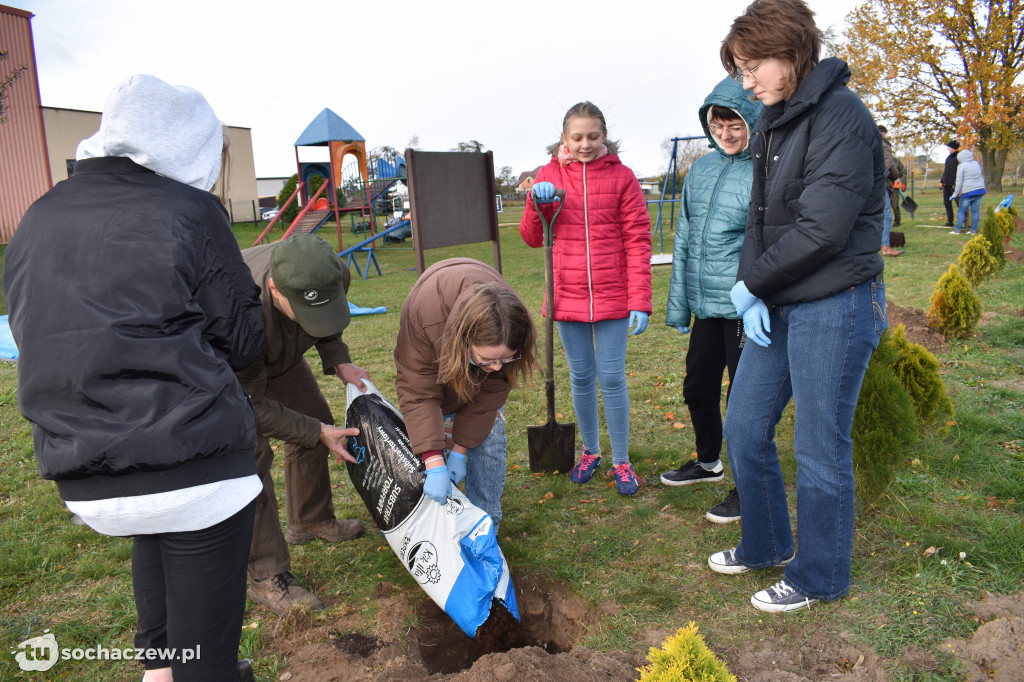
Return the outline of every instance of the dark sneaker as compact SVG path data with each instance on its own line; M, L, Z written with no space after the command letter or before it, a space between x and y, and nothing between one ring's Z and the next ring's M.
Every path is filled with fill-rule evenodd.
M302 544L316 538L320 538L328 542L335 542L351 540L362 536L364 532L363 524L359 520L332 519L313 526L304 531L293 531L291 527L286 530L285 539L288 544Z
M725 574L739 574L747 572L752 569L739 562L735 555L735 549L729 549L711 555L708 560L708 564L711 569L717 572ZM784 559L775 565L777 567L785 566L795 558L795 554Z
M593 454L588 450L584 449L581 455L579 462L574 466L570 472L570 481L574 483L583 484L587 483L597 469L601 461L601 457Z
M724 479L724 469L720 461L714 470L710 471L701 466L698 461L692 459L677 469L663 473L660 477L661 483L668 486L681 486L704 482L718 482Z
M317 597L304 588L296 584L294 577L290 572L286 571L264 580L250 579L250 585L249 594L253 601L267 607L278 616L282 616L294 606L302 603L312 610L318 610L322 608L322 603Z
M614 476L616 487L619 494L624 496L633 495L638 491L639 485L643 480L638 478L635 474L630 463L626 462L613 467L608 471L607 475Z
M751 598L752 605L763 611L774 613L795 611L809 607L818 600L800 594L783 579L775 584L754 594Z
M253 672L250 659L242 659L236 663L236 682L255 682L254 672Z
M740 509L740 503L737 490L733 488L724 500L710 509L706 514L706 519L714 523L723 524L741 520Z

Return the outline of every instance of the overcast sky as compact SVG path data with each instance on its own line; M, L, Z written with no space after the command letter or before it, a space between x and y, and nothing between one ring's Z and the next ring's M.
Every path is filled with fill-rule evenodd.
M171 3L139 0L0 0L4 4L31 11L42 104L46 106L101 111L112 85L132 73L147 73L201 90L225 124L251 128L257 177L287 176L295 172L294 142L311 120L327 106L364 136L368 150L385 145L403 150L415 135L422 150L446 151L461 141L477 140L494 153L495 169L510 165L516 175L546 162L545 147L557 139L563 115L574 102L589 99L605 112L611 138L622 140L621 160L642 176L663 172L668 162L660 143L668 137L700 134L696 111L706 94L725 74L717 58L721 40L749 0L522 2L391 0L330 2L183 0ZM809 0L820 27L840 29L858 0ZM314 149L303 153L303 160L324 153Z

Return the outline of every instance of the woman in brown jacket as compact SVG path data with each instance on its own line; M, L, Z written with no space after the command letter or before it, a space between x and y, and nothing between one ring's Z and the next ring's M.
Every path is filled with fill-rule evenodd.
M397 370L396 389L414 453L422 457L428 470L424 492L436 502L445 504L453 483L466 482L466 495L472 503L489 514L497 528L501 518L500 499L504 488L506 445L503 408L510 389L530 380L535 364L536 328L524 303L495 269L474 259L458 258L438 262L422 274L403 304L394 356Z

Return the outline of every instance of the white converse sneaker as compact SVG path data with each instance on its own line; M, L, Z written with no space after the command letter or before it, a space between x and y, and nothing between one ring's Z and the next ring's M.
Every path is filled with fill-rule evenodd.
M819 600L807 597L799 593L783 579L775 584L754 594L751 598L752 605L763 611L774 613L787 612L808 608Z

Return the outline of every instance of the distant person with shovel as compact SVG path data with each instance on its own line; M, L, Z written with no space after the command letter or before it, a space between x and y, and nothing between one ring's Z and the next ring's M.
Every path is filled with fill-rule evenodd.
M679 486L722 481L726 475L720 457L722 446L721 390L723 371L727 369L731 387L746 339L742 321L729 296L735 282L750 201L753 165L749 147L749 134L762 108L760 103L749 99L741 84L727 76L705 99L697 114L713 151L696 160L686 174L674 243L672 267L665 323L690 337L685 360L686 373L683 385L683 397L691 416L698 459L687 458L679 468L660 474L663 485ZM734 487L723 501L705 513L708 520L717 524L740 521L740 501Z
M903 166L902 162L893 154L892 145L887 136L887 128L883 125L877 125L881 138L886 166L886 186L885 201L883 207L883 232L880 252L884 256L896 257L902 255L904 251L892 248L890 244L891 227L895 224L899 224L894 220L898 213L898 202L893 199L894 195L898 196Z
M563 118L561 140L550 146L551 161L539 171L532 192L539 204L550 204L556 200L556 189L564 189L565 197L560 220L553 228L554 301L546 301L552 308L569 367L573 404L584 445L579 459L570 472L570 481L585 485L601 463L597 396L600 383L614 464L608 472L621 495L635 495L641 482L630 464L628 451L630 407L625 365L628 334L638 335L646 330L652 307L650 218L642 191L634 172L620 162L617 142L609 140L606 123L600 108L587 101L572 106ZM519 229L525 242L534 249L543 245L543 225L537 210L553 211L550 206L537 209L527 202Z
M502 518L501 502L506 474L505 402L510 389L529 382L535 367L536 330L527 307L495 268L470 258L453 258L434 264L423 272L402 305L399 331L394 351L397 396L414 454L422 457L426 468L425 495L445 506L452 487L465 481L465 493L470 502L491 516L496 530Z

